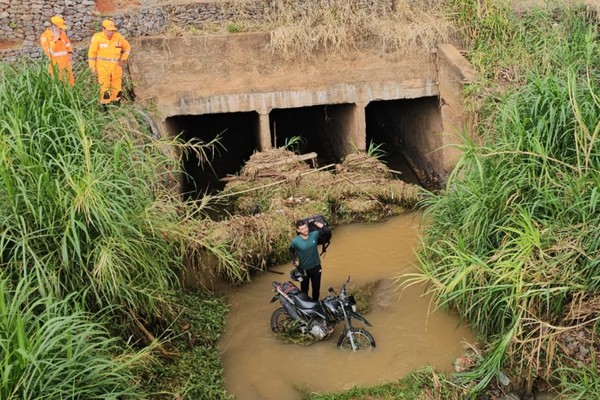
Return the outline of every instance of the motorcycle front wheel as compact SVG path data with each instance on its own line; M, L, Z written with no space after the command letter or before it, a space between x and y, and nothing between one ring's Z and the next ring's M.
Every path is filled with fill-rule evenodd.
M351 350L355 351L364 350L370 350L376 348L375 340L371 334L366 330L362 328L355 328L353 327L348 330L344 330L340 336L337 345L339 349L346 350Z
M271 317L271 323L270 321L272 331L276 333L287 332L295 329L295 322L285 310L283 307L278 307L273 313Z

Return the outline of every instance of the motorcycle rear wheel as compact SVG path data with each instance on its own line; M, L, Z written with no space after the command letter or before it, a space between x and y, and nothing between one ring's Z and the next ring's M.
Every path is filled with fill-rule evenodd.
M337 347L343 350L352 350L356 351L363 350L371 350L376 347L375 340L371 333L366 330L362 328L355 328L353 327L348 330L344 330L340 336L338 340ZM352 348L352 342L350 337L351 335L354 343L355 349Z
M278 307L273 313L271 317L271 321L270 322L272 331L276 333L289 332L295 330L295 322L285 310L283 307Z

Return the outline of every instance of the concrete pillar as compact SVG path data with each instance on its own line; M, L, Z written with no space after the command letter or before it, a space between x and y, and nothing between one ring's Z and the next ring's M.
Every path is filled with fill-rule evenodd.
M259 113L258 128L258 142L260 151L264 151L270 149L272 146L271 141L271 137L269 119L269 112L265 113Z
M352 112L353 124L353 128L348 134L348 140L355 146L358 151L366 151L366 114L365 110L368 103L356 103L353 108Z

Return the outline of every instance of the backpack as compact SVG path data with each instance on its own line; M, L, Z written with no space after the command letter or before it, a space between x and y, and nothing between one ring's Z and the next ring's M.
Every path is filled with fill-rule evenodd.
M322 249L321 256L325 253L330 243L332 236L332 232L330 227L323 215L320 214L309 217L303 219L307 224L310 232L315 231L319 231L318 244L322 245ZM323 228L318 228L315 223L319 222L323 224Z

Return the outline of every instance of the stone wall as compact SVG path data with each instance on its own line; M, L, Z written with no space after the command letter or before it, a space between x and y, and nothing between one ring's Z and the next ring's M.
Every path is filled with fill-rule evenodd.
M93 0L62 0L57 1L35 0L26 1L20 0L0 0L0 61L12 62L22 57L40 58L42 53L38 43L39 37L48 26L50 17L57 14L64 17L69 26L68 34L74 45L76 59L86 58L87 42L95 32L100 30L101 21L108 16L99 13ZM264 9L268 2L263 0L241 2L193 2L181 4L158 4L149 6L131 7L110 15L123 35L129 39L137 37L152 36L165 33L171 25L202 28L205 23L227 20L235 14L254 21L264 18Z
M86 59L87 43L95 31L100 31L101 22L106 16L97 11L96 3L92 0L28 0L0 0L0 61L12 62L22 57L39 58L42 54L38 43L39 37L50 24L48 18L57 14L64 17L69 26L68 34L74 45L75 60ZM270 0L192 1L173 4L168 1L146 1L134 2L142 6L130 7L116 12L110 15L123 35L130 40L137 37L153 36L168 33L170 26L203 28L206 24L240 18L248 21L259 22L265 19L265 11L269 8L280 6L287 1L308 1L304 0ZM372 7L376 3L387 8L394 7L394 0L356 0L358 7Z

